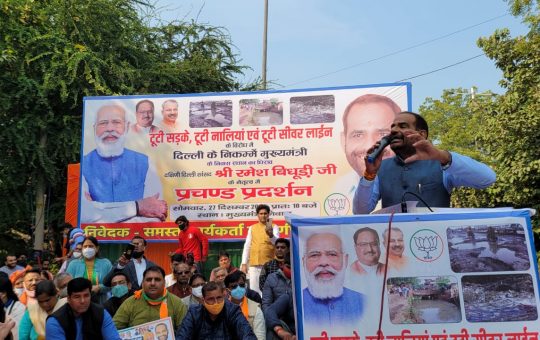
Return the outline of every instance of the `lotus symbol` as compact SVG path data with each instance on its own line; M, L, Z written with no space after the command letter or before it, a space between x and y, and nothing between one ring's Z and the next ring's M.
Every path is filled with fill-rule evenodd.
M346 202L346 198L334 198L326 200L328 201L328 203L329 209L335 212L335 216L338 216L340 211L341 211L345 208Z
M432 259L429 253L437 249L438 241L438 236L425 236L423 237L419 236L417 237L413 237L416 246L419 251L422 251L426 253L424 257L425 260Z
M324 206L324 210L328 216L337 216L347 214L350 208L350 202L348 198L344 195L340 193L333 193L325 199Z

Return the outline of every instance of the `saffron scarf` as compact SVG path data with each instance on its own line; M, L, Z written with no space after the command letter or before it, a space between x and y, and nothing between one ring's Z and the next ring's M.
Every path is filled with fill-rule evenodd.
M249 314L248 301L247 297L244 296L244 297L240 305L242 313L249 322Z
M167 301L168 293L167 289L164 289L162 296L157 299L152 299L146 295L146 294L142 289L134 292L135 299L139 300L141 297L150 305L154 306L159 305L160 307L159 313L160 319L161 319L165 318L169 316L168 313Z

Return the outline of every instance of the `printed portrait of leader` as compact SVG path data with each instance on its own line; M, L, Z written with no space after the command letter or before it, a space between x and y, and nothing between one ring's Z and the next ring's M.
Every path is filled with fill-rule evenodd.
M348 264L348 255L344 250L340 236L331 232L324 231L310 234L306 239L302 261L304 274L307 287L302 290L304 330L307 334L314 334L321 331L332 329L349 333L349 330L358 329L361 323L365 308L365 295L344 286L346 271Z
M164 221L167 216L167 204L162 198L162 185L153 165L147 155L125 148L126 136L129 130L129 123L126 119L126 110L120 103L112 103L101 106L96 113L93 129L96 148L84 156L82 162L81 209L81 223L106 222L155 222Z
M157 340L168 340L169 338L169 331L167 325L164 323L160 323L156 325L155 329L155 333Z
M405 247L404 235L401 229L396 227L392 227L389 233L388 227L383 233L383 242L388 259L388 270L402 270L408 266L409 262L408 257L404 255Z
M163 102L161 111L162 115L162 120L158 127L166 133L176 133L181 131L181 126L178 120L179 109L179 105L177 101L173 99L169 99Z
M363 176L365 169L365 162L364 158L371 147L383 137L389 134L391 125L396 115L403 110L392 100L386 96L375 94L366 94L358 97L348 104L342 116L343 131L341 133L341 145L352 171L338 179L334 188L334 192L342 193L352 202L357 187L361 176ZM393 153L389 147L384 150L383 158L393 157Z

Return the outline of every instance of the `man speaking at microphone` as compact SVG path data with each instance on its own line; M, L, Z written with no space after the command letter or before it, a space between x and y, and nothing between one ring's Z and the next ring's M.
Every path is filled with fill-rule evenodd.
M457 153L436 148L428 139L428 125L424 118L413 112L404 111L398 114L391 125L390 142L390 148L396 153L394 157L382 160L382 151L371 163L368 159L369 155L379 146L380 142L372 146L364 158L365 166L365 171L360 180L353 202L353 214L366 214L371 212L381 198L383 208L401 203L404 200L419 200L413 195L403 195L407 192L411 192L419 196L431 207L449 207L452 189L458 187L469 187L477 189L485 189L496 181L496 175L493 170L484 164Z

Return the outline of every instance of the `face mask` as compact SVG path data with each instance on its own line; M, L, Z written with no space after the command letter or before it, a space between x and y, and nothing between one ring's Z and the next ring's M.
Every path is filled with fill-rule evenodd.
M179 226L179 227L181 231L185 230L187 226L186 225L185 223Z
M132 257L138 259L142 257L144 253L144 251L139 252L133 251L132 253Z
M75 259L77 259L81 257L82 255L82 253L77 251L75 251L72 253L72 257Z
M198 298L202 298L203 294L202 296L202 287L204 286L200 286L198 287L192 288L192 295L193 295Z
M128 289L127 285L115 285L111 290L111 294L115 297L119 298L127 294L128 293Z
M218 315L222 310L224 306L225 302L225 301L220 302L222 303L217 303L212 305L208 305L205 301L204 306L210 314L214 315Z
M63 298L67 297L68 293L67 295L67 287L64 288L59 291L59 297L61 298Z
M14 290L17 296L20 297L24 291L24 288L14 288Z
M281 269L283 273L286 278L291 279L291 269L286 266L283 266Z
M236 300L240 300L244 297L246 292L246 288L244 287L239 286L237 287L231 291L231 296Z
M84 248L82 252L83 256L87 259L91 259L95 257L96 253L96 250L93 248Z

